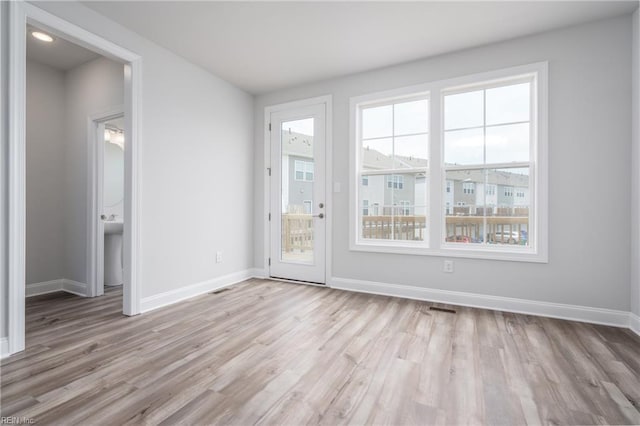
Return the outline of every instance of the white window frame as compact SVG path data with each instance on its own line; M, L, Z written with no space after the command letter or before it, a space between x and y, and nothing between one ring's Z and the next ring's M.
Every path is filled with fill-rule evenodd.
M357 115L358 135L361 112L360 107L372 108L378 106L422 100L427 100L430 104L430 94L428 90L420 90L423 85L386 92L381 96L375 94L357 98L363 100L354 107L352 98L351 113L351 119L352 135L356 136L353 129L354 124L354 115ZM422 172L428 180L430 171L428 167L393 169L389 169L376 172L369 172L369 175L390 175L384 179L384 189L404 189L404 177L398 173ZM356 167L359 163L361 150L352 143L350 148L352 177L350 186L351 194L356 194L356 204L359 204L359 194L357 190L360 183L361 171ZM359 237L360 244L367 247L374 247L379 244L392 250L397 247L401 240L373 240L369 242ZM424 241L402 240L401 245L405 247L423 247ZM361 210L354 210L354 205L350 202L350 218L356 217L356 223L362 218ZM425 132L428 138L428 144L430 144L431 132L430 125ZM426 195L426 204L429 205L429 192L425 187ZM429 239L428 228L425 234L425 241ZM350 230L352 241L355 234ZM383 213L386 206L382 206ZM389 206L393 210L395 206Z
M548 259L548 62L541 62L513 67L354 97L350 99L350 250L357 251L435 256L547 263ZM444 128L444 94L456 90L465 91L475 87L487 87L490 83L501 87L505 82L521 80L532 77L531 122L529 209L529 224L530 246L516 246L480 245L448 243L444 241L446 178L444 171L444 152L443 148ZM360 150L360 108L377 103L387 103L399 99L426 95L429 100L429 168L427 196L427 227L424 241L394 241L365 239L360 236L359 174Z

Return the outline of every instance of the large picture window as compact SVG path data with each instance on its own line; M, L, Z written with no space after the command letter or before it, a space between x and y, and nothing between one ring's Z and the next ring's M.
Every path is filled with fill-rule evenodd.
M351 99L353 144L352 155L352 207L351 248L355 250L488 258L545 262L547 246L546 64L542 63L437 82ZM373 216L370 208L363 209L364 199L368 206L379 205L379 211Z
M358 220L360 224L359 237L365 239L391 241L424 241L426 233L426 203L427 187L425 183L428 175L429 116L427 95L421 94L368 105L363 105L358 109L361 136L358 143L359 157L358 173L360 205L366 206L375 204L379 206L378 212L375 216L369 215L369 209L364 206Z
M444 130L444 169L447 180L453 182L453 201L465 201L465 207L446 215L446 225L443 237L446 243L460 244L529 246L532 242L529 234L530 206L524 197L515 198L513 192L523 194L530 192L532 137L532 109L534 76L527 76L498 82L483 83L462 89L444 90L442 94Z

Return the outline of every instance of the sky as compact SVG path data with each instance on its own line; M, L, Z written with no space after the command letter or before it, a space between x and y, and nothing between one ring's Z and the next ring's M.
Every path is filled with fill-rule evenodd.
M299 133L305 135L314 136L314 118L308 118L306 119L283 122L282 125L282 130L286 131L291 130L291 132Z
M445 163L461 165L485 164L485 154L487 163L524 162L529 161L530 113L529 101L530 83L522 83L496 88L446 95L444 99ZM428 159L429 104L427 99L362 109L362 131L363 147L368 147L389 156L395 154L401 156ZM307 118L282 123L282 130L313 136L314 130L314 118Z
M462 165L483 164L486 149L486 163L494 163L518 161L525 162L529 160L529 121L530 111L529 104L530 82L457 94L446 95L444 101L445 163ZM429 116L427 99L390 105L362 109L362 131L363 147L377 150L386 155L392 155L394 148L396 155L428 159L428 142ZM421 132L423 135L405 136ZM485 123L486 127L486 146L485 143Z

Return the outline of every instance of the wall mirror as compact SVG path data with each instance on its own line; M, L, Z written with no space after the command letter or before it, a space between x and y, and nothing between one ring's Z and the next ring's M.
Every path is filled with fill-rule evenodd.
M123 125L119 125L122 118L105 124L104 159L103 204L105 208L115 207L123 203L124 197L124 138Z

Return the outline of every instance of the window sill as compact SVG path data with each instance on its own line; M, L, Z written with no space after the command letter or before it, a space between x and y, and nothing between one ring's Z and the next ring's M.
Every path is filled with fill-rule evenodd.
M393 254L462 258L488 260L508 261L538 263L548 263L548 256L541 253L537 252L532 248L524 248L517 249L505 247L484 247L480 249L476 247L464 248L445 243L441 248L437 249L426 247L423 243L398 245L386 244L378 242L359 242L350 246L351 251Z

